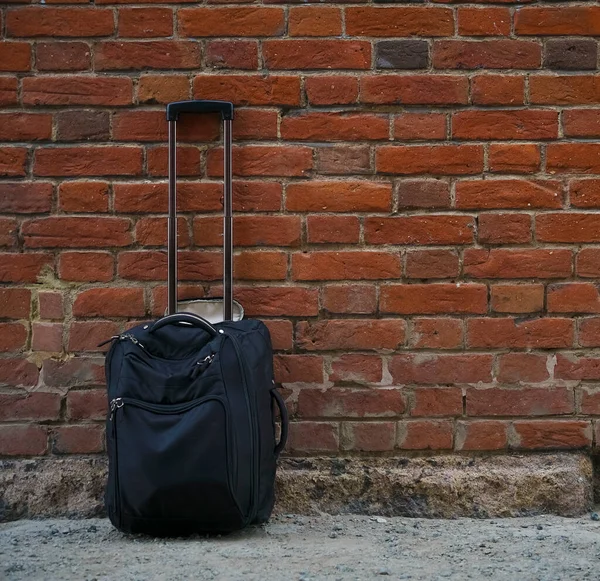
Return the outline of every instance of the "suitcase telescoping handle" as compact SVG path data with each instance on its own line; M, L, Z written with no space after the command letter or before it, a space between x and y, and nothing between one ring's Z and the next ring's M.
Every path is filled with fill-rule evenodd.
M232 203L232 136L233 104L225 101L192 100L171 103L167 105L168 136L169 158L168 162L169 182L168 254L168 315L177 313L177 288L178 284L177 265L177 214L176 181L177 177L176 166L176 124L181 113L220 113L223 121L224 133L224 194L223 198L224 214L224 232L223 255L224 268L223 277L223 320L231 320L233 309L232 281L233 277L233 242Z

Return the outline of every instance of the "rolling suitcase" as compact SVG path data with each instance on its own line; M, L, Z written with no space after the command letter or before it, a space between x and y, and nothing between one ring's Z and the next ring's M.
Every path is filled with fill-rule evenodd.
M216 101L185 101L168 104L169 145L168 311L167 315L155 321L139 325L114 338L105 361L109 407L106 425L109 471L105 502L109 519L119 530L157 535L185 535L195 533L223 533L268 520L273 507L276 460L285 443L287 434L287 412L274 384L272 348L268 330L262 322L255 320L232 320L235 311L232 295L232 187L231 153L233 108L231 103ZM176 173L176 125L180 114L220 112L224 126L224 292L222 321L211 322L193 313L178 310L177 288ZM274 401L280 411L282 433L276 443Z

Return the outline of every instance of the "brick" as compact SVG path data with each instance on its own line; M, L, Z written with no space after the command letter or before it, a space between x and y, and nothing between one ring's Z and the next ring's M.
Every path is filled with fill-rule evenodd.
M433 66L437 69L476 69L480 68L495 69L537 69L541 63L541 46L536 42L521 40L502 40L469 41L457 40L443 40L435 41L433 47Z
M548 368L547 356L528 353L507 353L499 356L498 361L498 373L497 378L500 383L512 384L521 383L539 383L550 379ZM537 395L542 395L540 401L544 399L542 391ZM566 394L561 394L567 402ZM530 396L536 396L532 392ZM500 393L496 397L501 398Z
M286 188L286 207L287 211L307 212L386 212L391 210L391 201L392 189L389 183L363 181L320 181L312 180L308 182L291 183Z
M383 252L347 251L343 252L325 252L297 253L292 256L292 278L297 281L322 280L371 280L396 278L400 277L401 269L399 256L393 253Z
M310 70L331 69L358 70L370 68L371 60L371 44L365 41L345 40L318 40L314 39L300 40L293 40L268 40L263 42L263 56L265 67L271 70L283 69L294 70Z
M167 122L164 113L159 111L126 111L117 113L113 116L112 129L113 139L121 141L163 141L167 139ZM179 141L190 141L194 142L203 141L211 141L219 137L219 121L216 116L202 119L187 116L183 125L179 128L177 137Z
M0 140L5 141L32 141L47 140L51 139L52 133L52 116L47 114L25 113L4 113L0 115Z
M340 443L343 450L363 451L367 452L392 450L394 448L396 436L396 427L394 422L343 422L341 425L341 432Z
M27 77L22 81L23 101L25 105L92 105L109 106L130 105L132 101L133 87L131 79L126 77L111 77L107 76L97 77L74 76L62 77L38 77Z
M195 69L200 68L201 54L200 46L196 42L167 40L159 40L155 41L131 41L127 42L105 41L96 45L95 54L95 67L96 71L127 70L164 69L172 70L177 69Z
M87 425L77 425L57 426L52 429L52 451L56 454L85 454L98 453L104 451L104 426L91 424Z
M274 356L274 365L275 381L279 383L294 383L298 382L309 383L323 383L323 362L322 357L313 355L279 355Z
M157 103L164 104L174 101L190 99L190 81L186 76L180 75L149 75L141 75L138 82L137 95L140 103L154 104Z
M508 8L494 7L496 8L482 8L460 7L457 12L458 24L458 34L461 36L507 36L510 34L511 22L511 15Z
M360 224L358 216L308 216L306 221L307 235L307 243L326 243L330 244L337 243L358 243L360 238Z
M587 356L574 353L565 353L556 355L555 379L576 380L584 380L597 381L600 377L600 359L591 356Z
M409 346L413 348L450 349L461 348L463 337L462 323L459 319L441 318L423 318L413 320L412 330L409 334Z
M565 136L572 137L595 137L600 136L600 115L598 111L593 109L571 109L563 112L562 121Z
M597 104L600 99L600 83L597 82L597 77L593 75L537 75L531 77L529 81L529 87L530 103L534 104L553 105L576 105Z
M109 339L113 336L119 334L119 328L115 323L111 322L95 321L91 322L85 321L75 321L70 326L69 330L68 349L70 352L91 351L107 351L110 347L110 343L99 348L99 344Z
M142 170L142 151L140 147L108 146L104 147L84 147L40 148L35 151L34 171L37 176L72 176L76 177L87 176L107 176L107 167L111 175L139 175Z
M0 77L0 105L3 106L12 105L16 105L18 101L17 90L17 79L10 77Z
M236 180L233 185L233 208L235 212L254 212L277 211L281 210L282 188L281 183L254 180L250 181ZM220 201L217 209L221 209ZM219 189L219 200L221 193L221 189ZM198 200L194 203L198 204Z
M521 285L495 285L491 286L491 297L490 301L492 310L496 312L505 313L529 313L541 311L544 305L544 286L540 284L523 284Z
M300 241L301 227L300 218L295 216L235 216L233 229L235 246L298 246ZM210 246L223 246L223 221L222 217L208 218L195 217L193 226L194 236L194 243L201 247ZM166 240L163 236L162 246Z
M428 67L429 63L429 46L426 40L401 40L399 41L382 41L375 43L376 51L375 56L377 69L424 69Z
M488 451L505 449L507 446L507 422L497 421L475 420L477 421L457 422L456 447L457 450L471 451Z
M59 352L63 351L63 343L62 339L63 335L63 325L60 323L46 323L34 322L32 325L32 350L36 351Z
M262 322L268 327L274 351L275 350L289 350L293 348L293 323L288 320L279 320L267 319Z
M468 78L455 75L424 75L367 75L362 77L360 81L361 87L360 102L367 104L435 105L455 105L468 103Z
M371 165L369 148L365 146L330 145L315 149L317 157L315 170L320 174L329 175L342 175L365 174L371 172Z
M453 445L453 428L451 422L440 420L436 421L414 420L415 421L398 422L398 440L397 444L400 449L411 450L444 450L451 449Z
M524 174L537 172L540 168L541 158L539 145L535 144L519 143L502 144L498 143L489 144L488 165L490 171L496 173L509 173Z
M44 384L50 387L56 387L67 388L93 385L95 386L105 384L103 358L81 357L75 357L64 361L53 359L44 359L42 372Z
M354 77L340 76L325 76L309 77L305 79L305 86L308 102L313 105L337 105L352 104L356 102L358 97L358 79Z
M314 288L306 288L297 286L291 287L243 287L237 286L235 293L236 298L242 303L248 316L316 316L318 311L318 291Z
M345 284L339 286L328 284L323 288L322 295L322 307L331 313L367 314L371 314L375 312L377 303L376 293L376 289L373 285Z
M338 36L342 34L342 30L341 9L334 7L324 7L304 6L302 7L293 7L289 9L288 24L289 36L316 36L314 37Z
M548 312L571 313L596 313L600 312L600 297L598 289L594 283L566 283L547 286L547 306Z
M450 250L421 250L408 252L406 256L406 266L405 275L409 278L418 278L422 279L433 278L452 278L458 276L460 267L458 254L454 251Z
M167 37L173 35L173 11L168 8L120 8L118 12L118 36L128 38Z
M255 41L247 41L215 40L207 42L205 59L208 66L217 69L227 69L258 70L258 43Z
M87 419L102 420L106 417L108 405L106 391L97 389L85 390L70 391L67 395L67 415L70 420L83 420Z
M600 179L578 179L577 180L573 180L569 183L570 205L576 207L584 207L595 208L600 207Z
M579 321L578 332L578 344L583 347L596 347L600 346L600 318L596 317L589 318L586 318Z
M301 389L298 398L298 417L303 418L377 418L392 417L400 415L405 411L405 405L401 390L389 389L349 389L332 387L326 390L310 389Z
M204 7L198 8L185 8L178 10L177 14L179 34L184 37L268 37L284 35L285 29L285 23L284 12L281 8L253 7L235 6L237 7L213 8Z
M483 74L472 77L472 99L474 104L481 105L524 105L524 90L525 80L523 76L517 76L513 75L509 76L503 75Z
M576 213L551 213L537 216L536 221L536 236L539 241L550 242L564 242L568 243L587 242L600 242L600 216L596 214Z
M376 167L378 172L383 173L402 175L422 174L439 175L464 175L480 173L483 169L483 150L481 146L473 145L452 145L424 146L381 146L377 148L376 157Z
M16 220L7 218L0 218L0 247L11 248L16 247L17 243L18 223Z
M314 322L299 322L296 327L296 340L297 346L308 351L319 350L368 350L389 349L394 350L404 343L406 326L404 320L394 319L366 319L361 320L329 320Z
M420 354L406 354L393 356L390 362L389 367L394 383L399 385L418 384L455 384L486 382L491 381L493 356L483 354L447 355L441 355L426 353Z
M438 180L411 180L407 179L399 181L398 186L398 196L399 208L446 208L450 207L450 190L449 185L446 181Z
M285 280L288 268L287 261L287 254L280 252L246 252L234 257L234 269L235 277L244 280Z
M472 318L467 323L467 345L472 348L541 348L545 349L569 347L573 345L574 322L570 319L562 318L542 318L521 322L517 319L507 318Z
M278 112L273 110L268 111L253 109L238 109L236 112L236 124L233 131L233 140L250 140L269 139L276 140L278 135Z
M378 140L387 139L389 134L389 118L385 116L379 116L367 114L311 113L304 113L297 115L290 115L283 117L281 125L281 135L283 139L303 141L321 141Z
M376 383L382 381L382 362L381 357L368 355L343 355L332 360L331 367L332 371L329 377L330 381L339 382ZM369 393L369 398L373 394L384 399L389 393L384 391L378 392L374 391Z
M594 248L584 248L577 253L576 260L576 272L579 277L590 278L597 278L600 274L600 252Z
M259 106L266 105L288 105L292 106L300 104L300 78L296 76L290 76L270 75L266 77L245 75L197 75L193 82L193 96L197 99L220 99L225 93L234 105L255 105Z
M480 140L499 139L553 139L558 137L558 113L554 111L538 110L528 109L530 110L504 111L466 111L455 113L452 117L452 137L459 139Z
M351 36L386 37L434 36L450 36L454 34L454 22L452 10L448 8L416 7L382 7L362 6L360 7L350 7L345 9L346 21L346 33Z
M487 179L489 180L477 180L461 181L456 184L456 207L462 209L488 209L521 208L529 209L536 208L560 208L562 204L562 185L559 181L543 180Z
M107 212L109 208L109 183L100 181L89 181L68 181L62 182L59 186L59 208L65 212Z
M27 161L27 155L28 151L26 148L18 147L0 147L0 176L7 177L18 177L25 176Z
M113 13L111 9L102 9L95 7L71 9L72 8L42 7L24 7L8 11L6 15L6 27L7 35L13 37L96 37L112 35L114 30Z
M0 352L8 352L21 350L26 346L28 334L28 328L21 323L0 323Z
M531 240L531 216L524 214L480 214L478 222L478 238L480 243L485 244L516 244L529 243Z
M384 313L413 314L444 314L450 311L454 314L463 313L475 314L487 312L487 286L479 284L449 284L440 283L436 284L385 285L380 289L380 310Z
M543 7L525 7L515 12L515 32L519 35L531 35L535 36L550 35L600 35L600 6L567 6L555 7L545 6Z
M132 243L130 228L130 220L123 218L60 217L59 216L46 218L28 220L22 224L22 232L26 248L66 247L81 248L126 246Z
M158 217L160 218L141 218L137 221L135 231L135 238L138 243L145 247L152 246L159 246L164 247L167 241L168 225L167 218ZM177 227L178 247L181 248L190 246L190 240L188 232L188 224L186 218L180 217L177 220Z
M0 184L0 213L7 213L23 214L34 213L43 213L50 212L52 203L53 189L52 183L48 182L5 182Z
M592 430L590 422L573 420L541 420L537 421L520 421L513 423L519 442L515 447L522 449L570 449L590 447L592 443Z
M59 292L41 291L38 292L39 310L39 315L41 319L50 319L59 320L64 318L63 294ZM27 317L29 313L29 299L27 305Z
M465 250L463 261L463 273L471 277L479 278L562 278L570 276L572 269L571 263L573 254L568 250L549 250L545 249L517 250L498 248L487 250L471 248Z
M60 279L69 281L80 282L107 282L113 279L114 275L114 259L111 253L105 252L64 252L60 254L58 269Z
M45 272L51 273L53 270L53 255L45 253L0 253L0 282L25 283L34 283L41 282L37 279Z
M0 426L0 454L8 456L30 456L43 455L47 453L48 440L47 436L46 427L35 425L22 425L14 424Z
M234 175L243 176L304 176L312 167L312 148L299 146L253 146L233 147L233 167ZM223 155L221 150L209 150L207 162L207 174L212 177L222 176Z
M598 47L596 41L592 39L551 39L545 42L544 68L559 70L595 70L598 56Z
M59 112L56 116L57 132L57 138L62 141L107 141L110 137L110 122L109 113L104 111L71 110Z
M178 146L176 151L177 161L177 170L178 176L198 176L200 172L201 164L200 150L194 146ZM147 147L147 151L146 155L147 161L147 174L154 177L162 177L168 175L168 149L164 146L159 146L155 147Z
M70 42L38 42L36 45L35 59L37 71L84 71L89 69L91 64L91 51L90 47L86 42L78 41Z
M446 115L435 113L420 114L422 113L405 113L395 117L394 122L394 138L402 140L425 140L446 139Z
M77 317L141 317L145 315L144 297L142 288L96 288L80 292L75 298L73 305L73 314Z
M16 387L33 387L37 385L39 376L39 371L37 366L28 360L16 357L0 359L0 385Z
M365 241L369 244L441 245L450 244L470 244L473 240L473 233L475 226L473 218L466 216L442 215L427 215L421 216L415 215L413 216L391 217L380 217L365 218L364 226L365 234Z
M289 430L289 438L286 448L291 452L313 453L318 452L336 452L339 448L339 427L337 423L321 422L291 422Z
M410 415L414 417L426 417L457 416L462 415L463 405L462 389L458 388L431 388L421 387L413 391L414 404L411 408Z
M21 421L25 420L42 421L55 420L59 419L61 398L59 394L38 392L33 393L5 394L0 394L0 420Z
M0 41L0 71L5 72L25 72L31 70L32 50L30 43L18 42Z

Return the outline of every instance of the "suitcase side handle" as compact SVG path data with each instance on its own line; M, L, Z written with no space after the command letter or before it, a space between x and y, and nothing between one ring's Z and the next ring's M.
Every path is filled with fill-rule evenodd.
M287 441L289 424L289 419L286 406L281 396L275 387L271 392L271 396L275 401L280 411L281 427L281 432L279 442L276 446L274 452L277 458L285 446Z
M186 101L172 102L167 105L166 112L168 121L177 121L180 113L220 113L223 120L233 120L233 105L231 102L212 100L188 100Z
M214 326L204 319L194 314L188 313L177 313L168 315L157 320L151 327L149 332L152 333L165 326L170 324L185 323L193 326L202 328L213 336L217 336L218 332Z

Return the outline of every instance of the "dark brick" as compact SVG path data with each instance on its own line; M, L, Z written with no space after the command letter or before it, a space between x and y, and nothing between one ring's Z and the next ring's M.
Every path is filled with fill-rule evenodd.
M544 66L551 69L570 70L582 70L595 69L597 61L597 43L592 39L553 39L547 41L544 62Z
M380 69L417 69L428 68L429 53L427 41L423 40L402 40L400 41L386 41L378 42L376 46L376 67Z
M58 138L64 141L87 140L92 141L109 139L110 135L109 118L109 113L102 111L72 110L57 113Z

